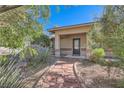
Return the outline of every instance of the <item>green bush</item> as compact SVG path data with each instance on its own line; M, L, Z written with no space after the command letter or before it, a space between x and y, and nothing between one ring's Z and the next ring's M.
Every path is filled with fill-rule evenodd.
M95 48L97 49L93 49L91 54L90 59L91 61L96 62L98 61L105 56L105 52L103 48Z
M124 79L120 79L122 80L118 80L116 83L115 85L114 83L114 87L119 88L124 88Z

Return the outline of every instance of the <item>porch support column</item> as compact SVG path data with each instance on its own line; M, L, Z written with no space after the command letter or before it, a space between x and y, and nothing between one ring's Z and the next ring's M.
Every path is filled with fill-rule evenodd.
M56 34L58 35L55 35L55 56L60 57L60 35Z
M86 58L89 59L90 55L90 51L91 53L89 46L88 38L88 34L86 32Z

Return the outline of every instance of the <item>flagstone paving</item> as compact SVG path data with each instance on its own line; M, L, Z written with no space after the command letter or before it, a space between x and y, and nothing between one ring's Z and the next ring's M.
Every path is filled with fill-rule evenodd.
M75 62L77 62L77 60L71 60L73 59L69 60L65 59L63 60L59 59L55 65L55 66L52 67L39 81L36 87L51 88L79 88L80 86L80 84L74 73L73 68L74 61Z

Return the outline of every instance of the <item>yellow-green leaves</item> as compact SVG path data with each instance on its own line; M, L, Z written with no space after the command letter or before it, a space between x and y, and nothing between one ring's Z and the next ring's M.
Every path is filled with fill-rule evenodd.
M0 27L0 46L14 48L23 48L25 46L25 42L26 42L25 38L29 37L29 39L27 39L31 42L35 40L34 39L40 35L42 31L42 25L40 25L35 19L34 21L31 15L27 12L25 11L31 8L30 7L30 6L25 8L21 7L23 8L19 7L21 8L11 10L4 13L0 15L0 21L4 22L4 26L2 27ZM35 11L40 11L36 9L38 8L38 6L35 6L36 10L32 10ZM34 16L35 18L35 15Z

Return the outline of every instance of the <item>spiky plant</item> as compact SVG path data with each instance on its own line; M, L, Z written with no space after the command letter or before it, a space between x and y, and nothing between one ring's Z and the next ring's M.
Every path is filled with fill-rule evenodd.
M20 70L19 69L15 67L15 62L9 62L9 64L5 65L7 64L5 64L1 66L0 67L0 88L20 88L25 86L25 84L24 84L22 79L21 81L20 74Z

